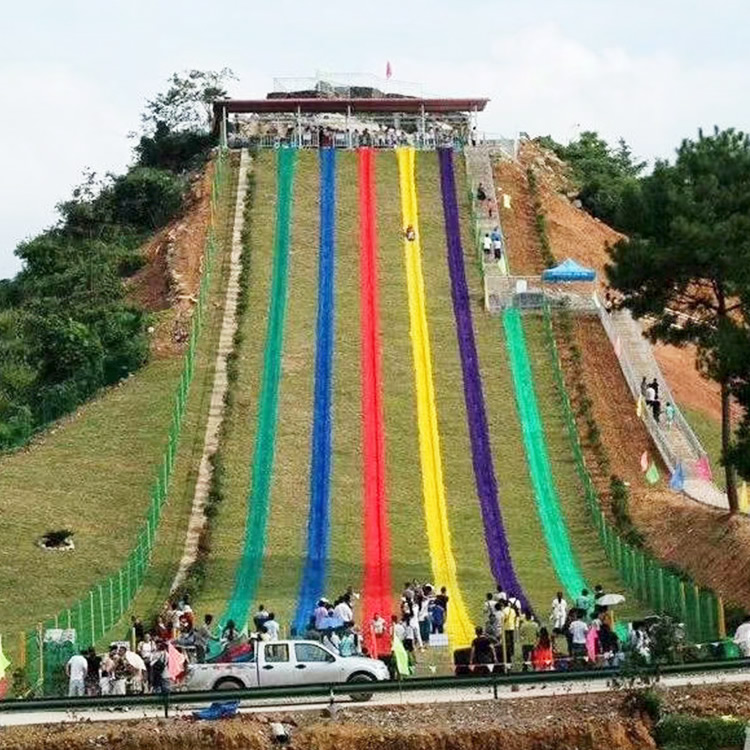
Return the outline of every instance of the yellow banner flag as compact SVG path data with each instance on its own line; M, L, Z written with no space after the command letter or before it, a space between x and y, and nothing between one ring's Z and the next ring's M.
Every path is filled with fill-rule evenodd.
M750 499L748 491L747 482L743 481L739 493L739 508L740 512L746 513L750 513Z
M639 395L637 402L636 409L636 413L639 418L643 418L644 408L643 397Z
M2 680L5 676L7 668L9 667L11 662L7 658L4 654L2 647L2 640L0 636L0 680Z

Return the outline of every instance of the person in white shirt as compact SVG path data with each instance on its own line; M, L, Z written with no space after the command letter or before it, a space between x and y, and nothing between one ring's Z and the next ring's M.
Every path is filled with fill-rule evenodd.
M489 233L486 233L483 238L482 243L483 252L487 256L491 256L493 248L492 245L492 241Z
M403 642L406 635L406 629L404 623L399 619L397 615L392 615L392 632L394 637Z
M583 658L586 654L586 639L589 628L580 615L580 611L576 611L575 618L569 625L569 631L571 636L572 648L572 656L575 658Z
M272 611L265 623L266 632L267 632L269 636L269 640L274 641L278 641L280 632L280 627L279 623L275 619L275 615Z
M373 634L377 637L383 636L385 634L387 627L387 622L379 613L375 613L375 614L371 623L371 627Z
M334 616L340 618L345 623L353 623L353 612L346 598L343 598L334 608Z
M734 643L738 646L744 658L750 657L750 615L746 615L736 631L733 639Z
M567 603L563 596L562 592L558 591L554 600L553 598L550 619L554 633L562 634L567 617L568 609Z
M81 697L85 695L85 682L88 671L88 663L83 651L81 653L73 655L68 661L65 668L66 674L69 679L68 697Z

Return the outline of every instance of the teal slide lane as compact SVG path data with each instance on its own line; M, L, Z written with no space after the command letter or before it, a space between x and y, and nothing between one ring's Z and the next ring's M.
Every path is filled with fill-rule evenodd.
M591 588L586 583L572 549L557 490L550 466L543 424L538 406L521 317L517 309L509 309L503 313L503 322L511 367L515 393L522 429L524 446L538 511L547 545L554 568L570 599L575 599L583 588Z
M296 153L294 149L280 148L277 157L277 196L274 253L262 379L248 502L244 549L236 571L233 592L221 621L222 627L231 619L239 629L247 623L249 607L254 597L262 569L270 501L270 488L273 470L284 331L287 304L292 192Z

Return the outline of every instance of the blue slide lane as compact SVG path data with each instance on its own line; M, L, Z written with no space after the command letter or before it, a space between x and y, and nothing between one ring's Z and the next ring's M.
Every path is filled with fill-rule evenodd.
M332 425L331 392L334 340L335 224L336 153L334 148L320 150L320 219L318 299L316 329L316 350L313 423L311 453L310 500L307 534L307 555L293 625L299 634L304 631L318 600L323 594L326 573L329 537Z

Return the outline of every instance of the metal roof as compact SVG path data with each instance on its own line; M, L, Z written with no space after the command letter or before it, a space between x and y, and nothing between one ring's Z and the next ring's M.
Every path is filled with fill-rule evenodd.
M393 113L406 113L421 114L424 108L424 113L441 114L457 112L483 111L489 99L485 98L445 98L433 99L398 97L386 98L280 98L249 100L231 99L214 101L214 116L218 119L224 107L228 113L296 113L298 110L303 113L337 113L346 114L348 110L351 114Z

